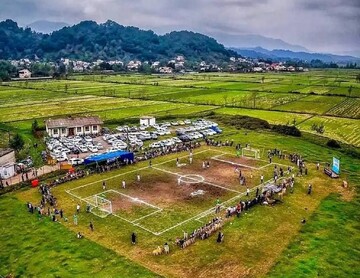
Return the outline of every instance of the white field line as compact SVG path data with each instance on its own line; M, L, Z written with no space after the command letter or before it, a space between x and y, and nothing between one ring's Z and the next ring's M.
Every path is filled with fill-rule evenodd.
M159 207L158 210L151 213L150 214L132 221L130 221L120 216L115 214L110 214L144 230L154 235L158 236L162 234L186 223L194 220L203 223L200 220L215 211L215 207L211 207L211 208L200 213L161 231L155 232L137 223L135 223L146 217L150 216L154 214L163 211ZM71 191L76 189L85 187L100 182L96 181L65 191L72 196L82 201L86 202L84 198L82 198L77 195L72 193ZM152 165L154 169L166 172L174 175L181 176L181 174L172 172L162 169L153 166L165 164L172 161L174 161L177 159L171 159L166 161ZM231 202L246 195L246 192L242 192L235 191L233 192L241 193L221 203L220 206L224 206L224 204ZM149 166L141 168L116 175L102 180L108 180L124 175L141 170L148 169ZM208 149L198 152L192 154L194 155L210 151L214 151L219 152L223 154L228 154L233 155L233 154L212 149ZM275 179L271 179L263 183L250 189L250 193L254 191L258 188L262 188L266 183L270 182ZM133 197L127 195L119 192L115 190L108 190L103 192L114 191L132 199ZM222 188L226 190L233 191L227 188L206 182L207 184ZM188 155L180 157L181 158L187 158ZM286 177L282 177L277 180L283 179ZM281 164L275 163L279 165L286 166ZM284 172L289 174L289 171ZM259 161L265 161L264 159ZM148 204L153 207L155 206ZM146 202L143 203L147 204Z
M227 163L233 165L242 166L248 168L250 168L256 170L260 170L270 166L271 165L277 165L285 167L289 167L290 165L283 164L274 162L266 164L266 165L258 167L255 167L239 163L236 163L231 161L220 159L218 158L226 154L232 155L230 153L224 152L222 154L211 157L211 159L222 162ZM245 158L247 159L256 161L269 162L265 160L256 159L252 158Z
M164 210L160 209L158 210L157 210L153 212L139 218L132 221L133 224L137 224L134 222L137 222L150 216L159 212L161 212Z
M241 166L245 168L249 168L252 169L257 170L261 169L259 167L255 167L239 163L237 163L230 161L221 159L214 157L210 158L216 161L219 161L225 163L238 166Z
M148 166L147 166L133 170L118 174L117 175L102 179L83 185L73 188L67 191L68 192L76 190L80 188L86 187L97 183L101 181L106 181L122 176L127 174L136 172L147 169L152 168L155 166L162 165L168 163L172 161L176 161L176 159L171 159L169 160L155 164L152 165L152 167ZM193 153L193 155L196 155L202 153L210 151L208 150L204 150L197 152ZM185 155L178 158L180 159L189 157L189 155Z
M210 150L221 153L222 154L217 156L221 156L226 154L234 156L234 153L225 152L220 150L214 149L210 149ZM246 157L246 159L253 160L257 161L268 162L267 160L252 158L253 157Z
M158 210L160 210L162 209L156 206L146 202L142 200L131 196L120 192L116 190L111 189L105 192L113 192L117 194L121 195L130 199L135 202L138 202L146 205Z
M242 193L239 191L235 190L218 185L210 182L207 182L206 180L201 182L202 183L210 185L216 187L229 191L237 193ZM181 177L184 176L184 175L170 171L163 169L155 167L152 167L155 169L164 172ZM197 179L189 177L186 177L191 180L198 181Z

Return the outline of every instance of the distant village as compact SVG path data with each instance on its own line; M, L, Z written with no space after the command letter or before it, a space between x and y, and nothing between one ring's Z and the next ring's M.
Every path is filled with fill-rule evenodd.
M69 73L75 73L98 72L107 73L127 71L130 72L140 72L164 74L170 74L192 72L254 72L258 73L267 72L306 72L309 68L299 67L295 67L284 62L267 62L254 59L232 57L226 62L219 64L202 61L199 63L187 63L185 56L180 55L168 61L156 61L152 62L146 61L132 60L128 62L124 62L120 60L115 60L105 61L100 59L92 62L63 58L57 62L43 62L36 60L25 59L15 60L9 62L18 69L18 75L15 79L21 79L40 78L47 77L43 74L34 74L31 70L34 64L40 64L47 67L49 72L48 76L53 76L53 72L62 74Z

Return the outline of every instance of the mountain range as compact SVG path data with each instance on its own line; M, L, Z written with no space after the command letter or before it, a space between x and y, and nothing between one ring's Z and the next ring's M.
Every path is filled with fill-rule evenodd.
M135 59L151 61L166 61L182 54L188 62L202 61L211 62L217 62L228 61L230 57L239 55L231 50L227 49L212 38L201 34L188 31L176 31L160 36L150 30L146 31L135 27L127 27L110 20L104 23L100 24L93 21L83 21L78 24L55 31L50 34L45 34L32 31L30 28L20 28L17 23L11 20L0 22L0 59L9 59L32 58L36 56L41 59L56 60L62 58L78 59L88 61L93 61L98 59L107 60L112 60L117 59L127 61Z
M174 31L164 35L158 35L150 30L146 31L135 27L121 25L113 21L109 21L99 24L93 21L84 21L72 26L64 22L53 22L44 20L33 22L24 28L19 27L17 23L11 20L0 22L0 59L13 59L38 57L52 60L62 58L69 58L87 60L103 59L104 60L115 59L128 60L132 59L147 60L166 60L171 59L178 55L184 55L189 62L203 60L209 62L219 62L228 61L231 56L242 56L252 58L270 59L275 61L298 60L310 61L317 59L327 63L333 62L338 63L360 63L360 59L349 55L344 56L311 52L302 46L290 44L282 40L252 34L246 35L210 34L216 37L218 41L205 35L188 31ZM236 47L224 47L224 45L236 45Z
M332 62L341 64L352 63L360 63L360 58L355 57L346 55L339 55L319 53L312 53L301 51L294 51L279 49L268 50L260 47L253 48L230 48L235 51L239 54L239 55L255 59L268 59L277 61L298 60L306 61L310 62L312 60L320 60L326 63L330 63Z

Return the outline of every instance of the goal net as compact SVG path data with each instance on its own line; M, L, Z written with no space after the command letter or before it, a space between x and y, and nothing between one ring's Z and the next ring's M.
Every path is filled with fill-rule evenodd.
M260 158L260 151L259 149L249 148L243 148L242 151L242 156L248 157L252 157L258 159Z
M104 218L110 214L112 213L112 202L109 200L105 198L98 195L94 195L85 199L86 202L90 209L90 212L99 217Z

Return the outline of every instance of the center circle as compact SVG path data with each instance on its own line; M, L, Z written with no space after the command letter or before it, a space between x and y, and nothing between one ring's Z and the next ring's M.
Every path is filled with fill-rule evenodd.
M191 184L201 183L205 181L205 178L203 176L194 174L187 174L189 175L184 175L179 178L181 182Z

